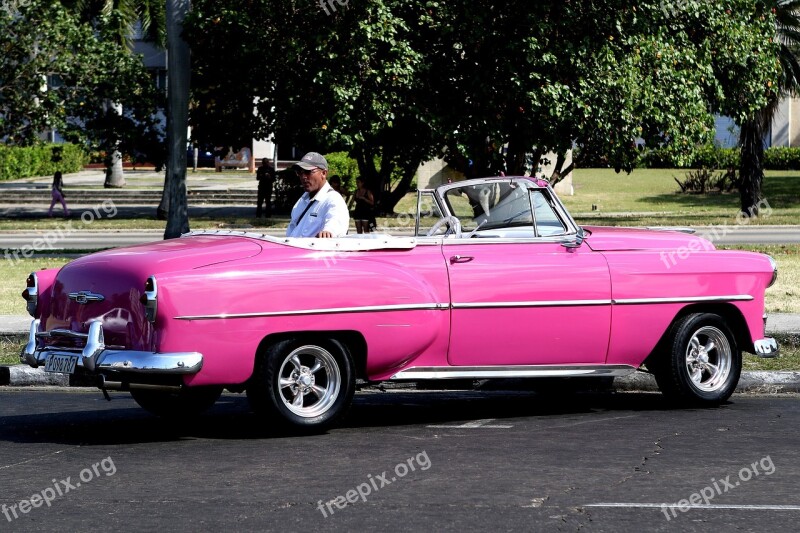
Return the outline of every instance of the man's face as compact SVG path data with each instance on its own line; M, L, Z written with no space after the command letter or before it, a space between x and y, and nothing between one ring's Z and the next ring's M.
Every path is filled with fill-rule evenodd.
M311 170L305 170L299 169L297 173L300 179L301 186L311 196L315 195L322 187L326 181L327 171L319 168L315 168Z

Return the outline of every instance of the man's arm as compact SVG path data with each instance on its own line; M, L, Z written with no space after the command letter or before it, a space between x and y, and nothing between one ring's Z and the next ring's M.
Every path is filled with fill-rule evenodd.
M347 234L349 227L349 211L342 197L337 193L331 192L331 194L336 194L336 199L332 201L329 208L325 214L325 222L322 229L317 236L320 237L341 237Z

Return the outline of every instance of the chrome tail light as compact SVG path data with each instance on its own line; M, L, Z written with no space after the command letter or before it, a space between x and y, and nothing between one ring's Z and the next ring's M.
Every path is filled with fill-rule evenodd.
M145 284L145 288L140 300L144 306L147 320L151 323L154 323L157 315L157 283L154 275L147 278Z
M31 273L26 280L26 288L22 293L22 297L26 300L27 304L26 306L28 312L32 317L36 318L38 309L39 289L38 277L35 273Z

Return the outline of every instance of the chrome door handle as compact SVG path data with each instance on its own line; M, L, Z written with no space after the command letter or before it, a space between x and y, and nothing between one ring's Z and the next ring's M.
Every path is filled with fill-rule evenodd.
M471 261L475 258L472 256L467 256L455 255L450 257L450 262L451 264L458 263L466 263Z

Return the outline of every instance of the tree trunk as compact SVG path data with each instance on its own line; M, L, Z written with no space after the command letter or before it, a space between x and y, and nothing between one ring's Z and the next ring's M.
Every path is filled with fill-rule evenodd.
M418 169L422 162L421 158L416 158L415 160L407 162L402 170L403 174L401 179L394 189L386 197L382 206L384 212L389 213L393 213L396 206L408 192Z
M762 117L757 116L742 124L740 134L741 159L740 164L740 191L741 217L758 217L759 205L761 198L761 189L763 178L763 166L764 146L763 141L765 133Z
M168 0L166 5L168 70L168 96L167 130L168 156L166 170L164 194L168 197L165 202L162 197L162 203L168 206L167 223L164 235L165 239L176 238L189 231L188 207L186 183L186 174L187 164L186 157L190 68L190 51L188 45L182 38L183 21L190 8L190 0Z
M122 188L126 184L123 172L122 155L118 150L116 150L106 158L106 175L104 185L105 188Z

